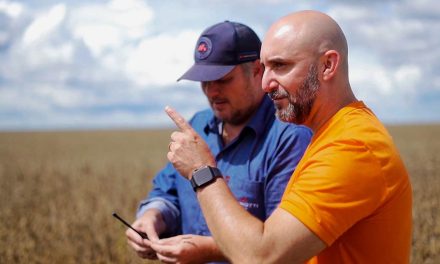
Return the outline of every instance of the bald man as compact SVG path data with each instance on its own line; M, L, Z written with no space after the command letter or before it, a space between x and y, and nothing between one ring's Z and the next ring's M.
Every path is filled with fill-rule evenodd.
M213 236L222 251L232 262L247 263L357 263L409 263L412 222L412 192L407 172L395 146L387 131L369 108L355 97L350 86L348 75L348 51L346 39L341 29L333 19L322 13L314 11L301 11L281 18L269 30L263 43L261 54L261 60L265 67L263 78L263 89L274 102L277 116L283 121L306 125L313 129L314 135L311 143L292 176L279 206L264 223L248 213L236 202L222 177L214 176L200 188L196 189L198 200ZM180 173L192 181L199 180L197 169L204 166L217 166L206 145L182 117L170 107L165 109L181 130L171 135L171 146L168 158ZM160 242L153 246L157 252L161 250Z

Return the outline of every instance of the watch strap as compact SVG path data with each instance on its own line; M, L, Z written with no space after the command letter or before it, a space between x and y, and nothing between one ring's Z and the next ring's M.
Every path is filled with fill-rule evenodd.
M222 177L221 171L218 168L209 166L204 166L192 172L192 177L190 181L192 186L195 192L198 188L199 188L207 185L213 182L214 182L217 177Z

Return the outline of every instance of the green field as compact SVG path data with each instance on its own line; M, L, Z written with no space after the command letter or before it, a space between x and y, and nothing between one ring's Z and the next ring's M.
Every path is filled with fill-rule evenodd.
M115 210L130 222L134 220L134 214L137 203L149 192L151 176L165 164L168 140L171 130L146 130L138 131L37 132L0 133L0 263L142 263L127 245L125 238L125 228L110 215ZM413 217L414 221L412 263L440 263L440 125L426 126L394 126L389 128L400 150L411 177L414 195Z

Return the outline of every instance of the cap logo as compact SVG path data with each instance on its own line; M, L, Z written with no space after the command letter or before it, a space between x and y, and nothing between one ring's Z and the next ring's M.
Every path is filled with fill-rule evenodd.
M206 37L201 37L198 42L195 53L197 59L204 59L208 57L211 53L212 49L212 43L210 39Z

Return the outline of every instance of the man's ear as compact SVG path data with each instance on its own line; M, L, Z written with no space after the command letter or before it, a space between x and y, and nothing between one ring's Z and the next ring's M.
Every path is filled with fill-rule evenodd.
M322 57L322 66L323 64L322 77L324 81L326 81L330 80L336 73L338 69L340 60L340 56L338 52L334 50L328 50Z
M256 60L252 63L254 63L253 71L253 75L255 76L259 74L262 76L263 72L263 68L261 64L260 60Z

